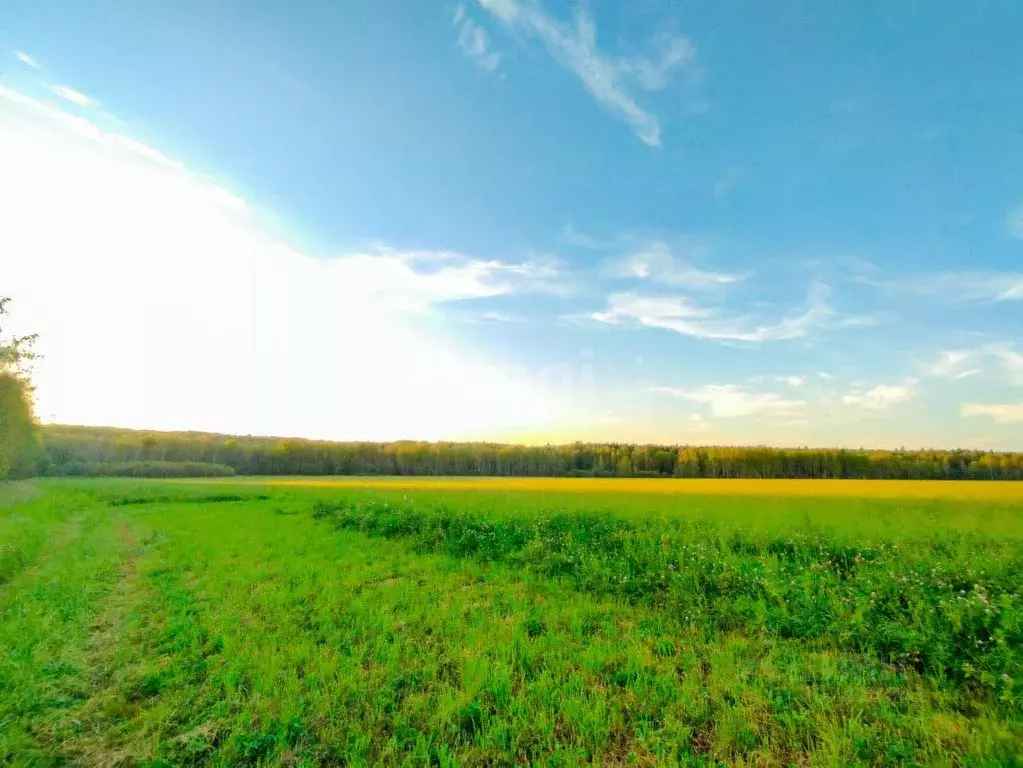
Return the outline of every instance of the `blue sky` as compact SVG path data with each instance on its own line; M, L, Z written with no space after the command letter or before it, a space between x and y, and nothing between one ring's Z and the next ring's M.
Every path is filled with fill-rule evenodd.
M37 377L40 415L59 421L351 438L597 439L831 445L1023 447L1023 52L1017 42L1023 11L1019 3L812 3L533 2L527 0L385 3L292 2L68 3L0 1L0 159L0 202L14 224L0 233L1 292L12 294L20 323L43 334Z

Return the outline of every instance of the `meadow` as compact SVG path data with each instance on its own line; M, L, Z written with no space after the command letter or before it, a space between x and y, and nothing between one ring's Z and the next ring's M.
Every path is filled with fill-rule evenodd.
M0 486L0 762L21 765L1013 765L1023 765L1023 482L386 478L244 478L224 481L49 480Z

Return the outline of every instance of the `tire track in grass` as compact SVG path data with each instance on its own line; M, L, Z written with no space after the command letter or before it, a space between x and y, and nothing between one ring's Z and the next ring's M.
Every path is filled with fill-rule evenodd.
M207 739L216 742L218 728L192 722L197 712L204 710L202 692L206 684L208 662L221 650L202 619L202 597L195 594L196 573L186 552L178 551L160 516L167 509L162 505L151 519L152 510L129 517L118 530L132 555L122 563L119 582L100 612L89 642L94 685L87 699L67 720L78 729L64 744L62 757L87 765L164 764L161 754L174 746L169 764L190 763L200 759L203 749L195 745Z
M105 598L114 581L121 554L108 517L97 513L86 498L74 493L49 493L27 504L23 511L28 539L35 542L32 563L19 571L0 592L0 764L30 765L59 763L65 716L87 696L88 686L85 645L97 607Z
M138 567L141 551L138 540L130 522L118 514L114 520L114 532L123 552L116 583L93 620L85 647L86 666L89 677L89 695L81 706L67 714L66 727L73 737L61 745L61 753L82 760L88 765L116 765L131 757L129 753L119 750L110 743L107 720L120 709L117 680L119 671L124 667L127 638L126 631L129 619L141 602Z

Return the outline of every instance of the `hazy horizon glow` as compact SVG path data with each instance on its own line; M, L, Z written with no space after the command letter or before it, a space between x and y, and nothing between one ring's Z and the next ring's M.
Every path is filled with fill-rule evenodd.
M441 270L427 276L412 271L410 255L355 254L336 259L313 259L266 235L243 200L152 150L10 90L0 90L2 163L13 171L0 186L0 206L16 213L2 235L3 251L20 255L4 269L4 289L17 298L18 324L41 333L37 409L44 420L93 425L370 439L470 437L542 422L563 412L550 395L489 363L456 353L416 326L434 302L492 291L483 279L490 270L440 254Z

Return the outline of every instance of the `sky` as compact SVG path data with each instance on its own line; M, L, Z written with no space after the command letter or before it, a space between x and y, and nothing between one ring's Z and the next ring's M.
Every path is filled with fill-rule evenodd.
M0 0L0 294L13 297L8 332L37 332L36 406L43 421L337 439L476 439L531 442L597 440L680 443L1023 449L1023 45L1023 4L1016 2L742 2L490 0L335 3L328 0L110 3Z

